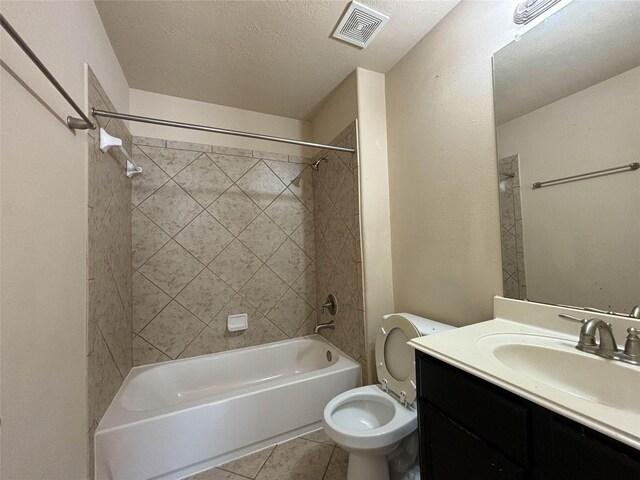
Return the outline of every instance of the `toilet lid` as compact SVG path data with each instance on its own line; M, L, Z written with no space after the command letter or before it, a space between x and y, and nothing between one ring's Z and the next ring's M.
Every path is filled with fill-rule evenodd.
M375 355L378 380L384 385L386 381L387 388L401 398L406 397L407 404L412 404L416 397L415 351L406 342L420 335L420 331L409 321L400 315L390 315L384 322L377 335Z

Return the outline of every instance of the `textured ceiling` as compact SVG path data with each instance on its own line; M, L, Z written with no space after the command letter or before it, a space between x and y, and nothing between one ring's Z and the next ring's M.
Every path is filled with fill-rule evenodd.
M494 55L496 123L500 125L504 123L640 65L640 1L593 1L583 0L573 2L528 32L517 42L513 42Z
M363 50L332 38L331 33L349 1L292 0L264 1L113 1L97 0L96 4L111 42L131 88L294 118L309 119L325 97L357 66L385 73L455 6L459 0L400 1L364 0L360 2L391 16L390 20L370 46Z

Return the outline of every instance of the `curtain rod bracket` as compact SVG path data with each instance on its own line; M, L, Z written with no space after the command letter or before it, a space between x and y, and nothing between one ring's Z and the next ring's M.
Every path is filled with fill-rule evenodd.
M83 119L71 116L67 116L66 120L68 128L75 130L85 130L89 129L93 130L97 127L93 124L89 124L85 121Z

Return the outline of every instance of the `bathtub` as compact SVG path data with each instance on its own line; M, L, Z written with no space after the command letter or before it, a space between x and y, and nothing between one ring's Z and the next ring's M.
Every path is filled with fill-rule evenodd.
M269 344L135 368L131 370L101 421L95 433L95 480L179 479L320 428L325 404L336 395L361 385L361 366L318 334Z

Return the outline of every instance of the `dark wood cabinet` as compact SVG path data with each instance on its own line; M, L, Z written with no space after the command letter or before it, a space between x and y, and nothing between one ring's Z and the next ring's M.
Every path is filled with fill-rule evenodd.
M423 353L417 351L418 406L421 473L423 478L431 480L558 480L600 480L610 478L618 480L640 480L640 451L623 444Z

